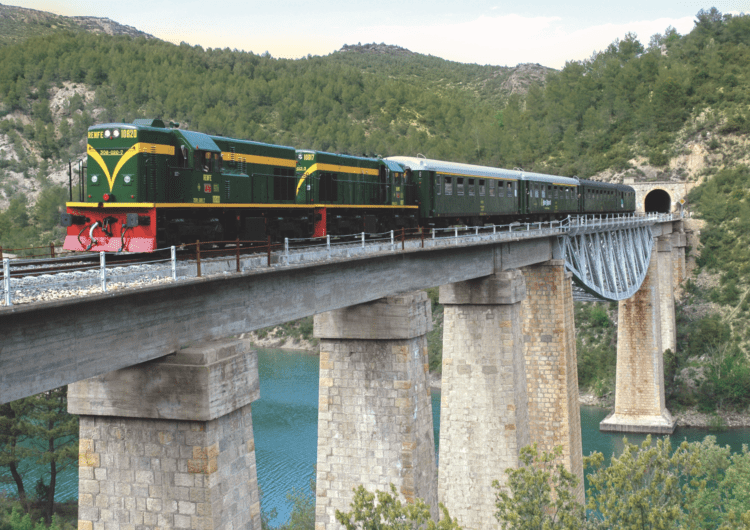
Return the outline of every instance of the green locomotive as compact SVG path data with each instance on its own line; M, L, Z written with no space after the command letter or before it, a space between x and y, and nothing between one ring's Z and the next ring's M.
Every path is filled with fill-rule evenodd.
M166 245L197 240L265 240L268 235L273 238L323 236L329 233L370 232L417 224L417 206L410 203L403 185L404 169L397 164L382 160L309 151L298 151L293 148L208 135L167 126L160 120L136 120L133 124L111 123L89 128L87 149L88 157L84 201L68 203L61 223L68 228L64 248L71 250L93 250L147 252Z

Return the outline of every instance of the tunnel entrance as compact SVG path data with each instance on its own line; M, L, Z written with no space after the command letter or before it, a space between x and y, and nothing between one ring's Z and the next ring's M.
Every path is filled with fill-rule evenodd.
M646 213L656 212L659 213L670 213L671 209L671 198L668 192L658 189L652 191L646 196L644 205Z

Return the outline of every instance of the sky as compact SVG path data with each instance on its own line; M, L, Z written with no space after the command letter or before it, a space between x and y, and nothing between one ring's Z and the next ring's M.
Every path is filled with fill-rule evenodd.
M673 26L681 35L691 31L698 10L716 7L721 13L750 13L750 0L627 0L616 2L604 0L533 0L524 2L501 0L348 0L317 0L313 2L298 0L214 0L130 0L126 2L71 0L8 0L12 5L51 12L61 15L106 17L173 43L185 42L207 48L226 48L270 54L278 58L297 58L309 55L326 55L348 44L382 42L458 62L510 66L522 63L536 63L559 69L568 61L584 60L632 31L646 47L651 36Z

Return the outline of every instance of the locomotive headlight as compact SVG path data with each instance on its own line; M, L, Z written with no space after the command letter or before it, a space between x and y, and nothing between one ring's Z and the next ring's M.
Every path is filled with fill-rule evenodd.
M113 132L113 136L114 138L118 138L120 135L120 131L118 130L114 130Z
M129 175L125 175L124 178L124 183L126 184L130 184L131 182L131 176Z
M111 136L111 131L109 130L105 130L104 135L105 138L110 138Z
M95 184L96 183L98 182L98 177L97 175L93 175L91 178L91 182Z

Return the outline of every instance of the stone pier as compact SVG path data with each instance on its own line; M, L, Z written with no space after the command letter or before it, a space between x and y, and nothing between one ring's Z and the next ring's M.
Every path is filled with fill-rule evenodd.
M68 385L68 411L80 415L79 470L79 530L189 529L194 530L261 530L261 525L250 402L259 398L257 355L246 341L229 340L195 345L170 356Z
M661 338L661 345L662 351L669 349L674 353L676 348L676 327L673 274L674 265L672 241L671 235L663 236L658 238L656 247L657 251L655 258L659 260L658 266L659 272L659 286Z
M686 256L687 238L683 227L683 223L681 222L678 230L673 231L671 235L671 240L673 264L673 289L677 290L679 286L683 283L687 276L686 265Z
M432 329L431 304L425 292L415 292L387 297L373 302L315 315L314 336L321 338L316 508L316 530L329 530L342 527L335 519L335 510L349 511L354 488L362 485L369 490L388 490L391 482L408 502L420 497L431 506L433 517L437 516L437 477L429 381L426 333Z
M530 441L537 444L541 451L551 452L556 446L562 446L562 464L580 479L575 495L581 503L584 499L582 447L575 336L574 310L572 294L572 274L565 271L564 260L551 260L540 264L522 268L526 283L527 298L523 303L523 336L525 351Z
M525 280L520 271L512 270L476 280L445 285L440 288L440 302L445 306L444 319L440 436L439 498L464 529L496 529L494 479L504 484L507 478L505 469L519 467L519 448L529 444L529 429L524 352L521 328L521 303L526 296Z
M670 434L674 431L675 422L665 405L662 336L661 321L660 266L665 261L659 258L658 241L653 250L647 274L640 289L633 297L619 302L615 405L615 410L600 423L600 430L607 432Z

